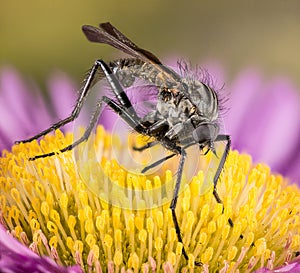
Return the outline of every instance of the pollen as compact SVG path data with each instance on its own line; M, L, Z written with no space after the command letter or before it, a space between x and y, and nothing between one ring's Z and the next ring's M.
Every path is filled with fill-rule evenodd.
M290 184L282 176L271 173L269 167L263 164L253 164L249 155L230 152L217 185L217 191L224 204L217 203L213 195L213 187L203 191L205 174L202 169L189 181L183 181L176 207L176 214L183 242L179 242L173 220L170 205L174 188L175 175L172 164L179 162L170 160L159 170L149 175L129 171L120 164L113 151L117 149L119 157L126 150L118 140L118 136L112 135L99 126L94 136L96 143L93 147L85 146L78 150L81 160L71 151L32 161L27 160L35 155L53 151L57 151L73 141L73 134L64 135L59 130L53 135L48 135L42 140L13 146L11 152L3 151L0 160L0 220L14 237L38 254L50 256L57 264L68 265L79 264L85 272L238 272L250 272L263 267L271 269L294 258L300 249L300 192L298 186ZM202 162L209 161L209 156L200 156ZM91 160L93 152L97 154L98 161ZM188 260L183 256L183 251L187 254ZM134 161L142 155L135 155ZM133 146L130 139L128 146Z

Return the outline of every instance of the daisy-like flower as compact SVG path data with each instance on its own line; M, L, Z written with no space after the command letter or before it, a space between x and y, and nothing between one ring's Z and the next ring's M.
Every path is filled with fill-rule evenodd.
M78 267L65 267L78 264L83 272L234 272L271 272L275 267L278 272L299 272L299 262L295 258L299 253L300 246L299 231L299 214L300 194L297 186L288 184L283 177L273 174L267 166L262 164L254 165L250 156L231 151L218 185L218 191L224 202L224 208L213 199L211 189L203 193L204 173L200 171L182 190L176 210L184 244L178 243L169 206L172 195L172 187L166 199L164 194L147 196L139 193L159 188L163 185L169 185L173 175L167 168L172 169L172 162L167 163L166 170L158 172L156 176L147 176L129 173L115 160L113 151L119 150L119 154L128 153L127 148L133 144L122 146L116 137L99 127L95 136L96 149L83 146L81 163L70 151L53 157L28 162L28 157L47 152L56 151L71 142L73 138L72 134L64 135L58 130L54 136L48 136L39 144L35 142L13 146L12 152L4 151L0 163L0 198L1 222L12 236L24 244L24 248L13 247L9 248L11 237L0 237L0 258L1 272L16 272L20 264L16 260L39 265L45 273L47 269L53 272L80 272ZM15 138L14 130L20 130L21 139L24 131L16 126L11 134L0 134L1 140ZM108 185L106 176L112 183L106 188L105 197L96 191L104 185ZM88 161L89 155L96 151L99 162ZM48 256L58 264L53 264L46 258L28 254L28 249L43 257ZM22 112L16 116L26 121L26 107ZM54 121L44 122L32 135ZM182 256L183 246L189 255L188 262ZM138 210L129 210L131 203L137 204ZM128 188L134 194L134 199L128 199ZM234 227L229 227L228 218L233 219ZM208 165L210 157L203 157L204 164ZM28 119L26 128L30 128L33 120ZM73 103L75 99L67 99L67 104ZM148 203L153 204L153 208L145 207ZM18 272L27 272L25 266ZM67 116L70 111L66 111L61 117ZM195 261L203 264L195 267ZM39 110L39 101L35 109ZM11 106L15 100L10 99ZM101 172L95 172L100 167ZM113 206L109 201L114 200Z
M257 70L249 69L244 71L232 81L228 81L221 67L213 62L203 65L207 69L214 84L219 90L226 83L225 89L222 95L227 99L225 106L228 110L224 115L224 123L226 127L226 132L231 135L233 148L250 153L253 158L254 162L265 162L271 167L272 171L282 174L290 178L293 182L300 183L300 156L298 152L300 145L300 123L296 121L300 114L300 103L299 92L289 80L282 76L266 82ZM60 118L68 117L76 100L76 95L74 91L79 89L66 75L59 73L52 76L48 82L49 99L47 105L36 85L32 83L25 83L13 69L5 68L0 71L0 149L9 149L16 139L23 139L42 131L48 124L52 124ZM100 122L107 128L111 129L111 112L104 112ZM80 117L85 125L89 119L89 114L82 110ZM71 130L71 125L67 125L61 129L66 132ZM171 59L170 64L177 66Z
M213 199L212 189L201 195L201 188L204 181L204 174L200 171L183 190L179 197L176 212L185 244L178 243L168 200L162 201L159 194L149 196L140 194L140 189L147 190L159 187L172 179L171 171L163 171L155 177L129 173L111 157L113 148L123 151L129 148L120 146L117 138L106 132L102 127L98 127L95 137L95 148L102 162L87 162L88 168L81 169L85 172L84 177L91 177L99 187L106 183L103 175L108 176L113 183L125 190L116 192L115 187L108 188L106 194L118 199L119 204L134 202L140 206L138 211L109 204L98 194L79 175L72 151L55 156L28 162L29 157L68 145L72 140L72 134L64 135L58 130L55 135L48 135L39 145L36 141L13 146L12 152L4 151L0 163L0 204L2 221L12 235L33 251L42 256L49 256L59 264L65 266L79 264L84 272L237 272L252 272L260 268L272 269L290 261L297 256L300 246L299 222L300 192L296 185L289 185L283 177L272 174L267 166L262 164L253 165L250 156L234 151L230 153L218 186L218 191L224 202L224 208ZM126 194L129 188L136 194L134 200L130 200ZM82 154L89 159L90 150L84 146ZM189 261L185 260L182 255L183 246L188 253ZM12 265L4 260L1 265L4 270ZM145 203L152 202L153 208L145 209ZM96 165L100 164L101 172L95 173ZM232 228L228 223L229 217L235 222ZM202 266L195 266L195 261L201 262ZM154 206L163 202L163 206ZM202 160L209 161L207 156Z

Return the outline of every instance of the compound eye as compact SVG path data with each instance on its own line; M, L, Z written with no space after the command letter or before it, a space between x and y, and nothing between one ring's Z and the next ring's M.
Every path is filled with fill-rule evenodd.
M214 141L218 134L219 133L219 129L218 125L209 123L204 123L206 124L201 124L194 130L192 134L194 139L197 143L205 143L208 141Z

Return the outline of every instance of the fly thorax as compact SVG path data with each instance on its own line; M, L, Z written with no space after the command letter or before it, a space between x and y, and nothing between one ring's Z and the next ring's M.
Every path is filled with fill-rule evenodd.
M172 101L168 101L158 100L156 108L158 113L165 119L167 119L171 116L177 115L178 116L176 113L176 108L174 104Z
M178 102L177 108L179 113L179 121L181 122L185 122L190 116L194 114L196 109L194 105L189 98L183 96L181 100L179 101Z
M160 91L159 92L157 104L157 111L166 119L168 119L170 115L176 115L176 110L175 97L173 92L168 88L162 87Z
M188 79L184 79L183 81L188 87L187 95L190 99L191 102L197 107L197 111L199 115L204 117L208 119L209 120L216 120L218 117L218 100L216 92L211 88L205 84L199 81Z
M193 114L195 110L195 106L191 102L191 101L175 88L164 88L159 92L159 96L157 106L157 110L163 118L167 120L170 127L174 126L176 124L184 122Z

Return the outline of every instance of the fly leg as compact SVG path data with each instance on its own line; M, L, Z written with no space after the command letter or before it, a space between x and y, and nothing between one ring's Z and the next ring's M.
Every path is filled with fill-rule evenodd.
M137 115L129 99L118 81L115 76L107 65L103 60L97 60L91 69L83 87L78 98L75 106L70 115L66 118L55 123L51 126L45 130L30 138L18 141L16 141L16 144L30 142L43 136L69 123L77 118L81 110L85 100L89 93L90 89L95 83L96 74L98 73L100 69L106 78L110 85L117 99L122 106L127 109L127 112L133 117L137 118Z
M156 141L151 141L153 142L149 142L144 145L140 147L132 146L134 147L132 147L134 151L138 151L141 152L145 150L158 144L160 142Z
M104 74L115 96L119 102L122 107L126 109L126 112L132 116L134 118L140 120L137 115L137 114L124 90L119 81L113 73L107 64L102 60L97 60L95 64L99 66Z
M216 188L218 181L219 178L225 163L230 150L231 140L229 135L218 135L215 141L226 141L226 146L221 158L219 165L213 179L214 187L213 194L215 198L218 203L223 204L223 203L217 192ZM233 222L231 218L230 219L229 217L228 222L232 228L233 226Z
M142 169L141 173L144 173L149 170L157 166L171 158L175 156L176 155L178 154L175 153L173 153L169 155L165 157L164 157L159 160L155 162L150 165L149 165L143 169Z
M78 98L75 106L73 110L70 115L66 118L55 123L45 130L30 138L24 140L16 141L16 144L30 142L43 136L49 133L50 132L55 130L69 123L77 118L82 108L83 104L84 101L89 92L90 88L91 87L93 83L93 79L94 79L98 69L98 65L95 64L91 69L83 87Z
M79 112L81 109L84 99L88 93L89 89L94 78L97 70L100 68L104 74L112 89L119 103L116 102L109 98L105 96L98 102L96 110L92 117L91 117L89 125L82 137L70 145L60 150L60 152L64 152L72 149L84 141L87 140L101 113L102 106L102 102L106 103L111 109L115 112L130 126L139 133L144 134L146 133L144 126L140 123L140 119L137 115L128 97L115 76L105 62L101 60L97 60L91 71L90 75L87 80L87 82L79 99L72 114L75 110ZM71 115L71 116L60 122L55 124L51 127L32 138L24 141L28 142L41 136L53 130L62 126L61 122L66 121L63 125L69 122L69 119L72 120L78 116ZM32 160L49 156L53 156L56 152L50 152L52 153L42 154L29 159Z
M172 213L172 217L175 229L177 236L178 242L183 243L182 237L179 224L177 218L175 208L176 210L176 207L178 199L178 195L180 188L183 171L184 164L185 162L186 154L185 150L181 149L180 156L180 161L179 163L177 176L174 190L173 195L172 202L171 200L170 208ZM188 256L186 252L184 246L182 249L182 253L186 260L188 260Z
M102 106L103 103L107 104L110 108L120 116L129 125L136 130L141 130L139 131L143 132L143 128L136 119L135 119L121 106L111 99L105 96L103 96L101 100L97 103L96 111L95 111L90 120L89 124L84 133L83 136L76 141L60 150L60 152L64 152L72 150L73 148L77 146L84 141L86 141L90 135L101 114ZM51 153L47 153L35 156L29 159L30 160L35 160L39 158L44 158L50 156L52 156L56 154L56 152L49 152Z
M151 136L155 136L158 133L165 131L168 125L166 120L160 120L149 126L144 126L146 127L147 135ZM140 151L140 152L152 147L160 143L159 141L152 141L147 143L143 146L139 147L134 146L132 147L134 151Z
M214 177L214 187L213 194L217 202L223 204L223 203L217 192L216 188L218 180L223 168L230 150L231 142L230 136L228 135L218 135L215 141L226 141L226 146L223 154L221 160ZM229 225L232 227L235 225L230 217L228 220ZM244 236L242 234L239 236L241 240Z
M171 150L175 152L161 159L149 166L143 169L142 173L143 172L161 163L178 154L180 155L180 159L177 174L173 196L170 206L171 211L172 213L172 217L175 229L177 236L178 242L183 243L182 237L179 224L177 219L176 212L176 208L178 197L179 192L182 179L184 165L186 157L186 154L185 149L178 146L173 142L169 140L166 139L162 142ZM184 246L182 249L182 253L186 260L188 260L188 256L186 252Z
M162 158L161 159L146 167L141 171L144 172L156 166L173 157L178 154L180 154L180 159L178 169L173 196L170 206L171 211L172 213L172 217L175 229L177 236L178 242L183 243L182 237L179 224L177 218L175 208L176 210L177 201L181 183L184 165L186 157L186 153L184 149L176 145L175 143L168 139L161 140L167 148L174 152L174 153ZM182 249L182 253L186 260L188 260L188 256L186 252L184 246ZM153 124L155 129L159 128L160 127L155 125L157 124ZM164 122L160 122L160 126L164 126ZM201 264L195 263L199 266ZM151 130L150 127L148 132Z
M166 161L171 158L178 154L177 153L173 153L160 159L144 168L141 172L144 173L150 169L151 169ZM140 152L140 148L141 149L145 150L143 149L149 148L148 146L152 147L157 143L153 144L155 142L151 142L149 143L148 143L144 146L140 147L139 150ZM186 145L182 148L185 149L189 147L189 146L196 145L194 144L196 143L192 142L187 145Z

